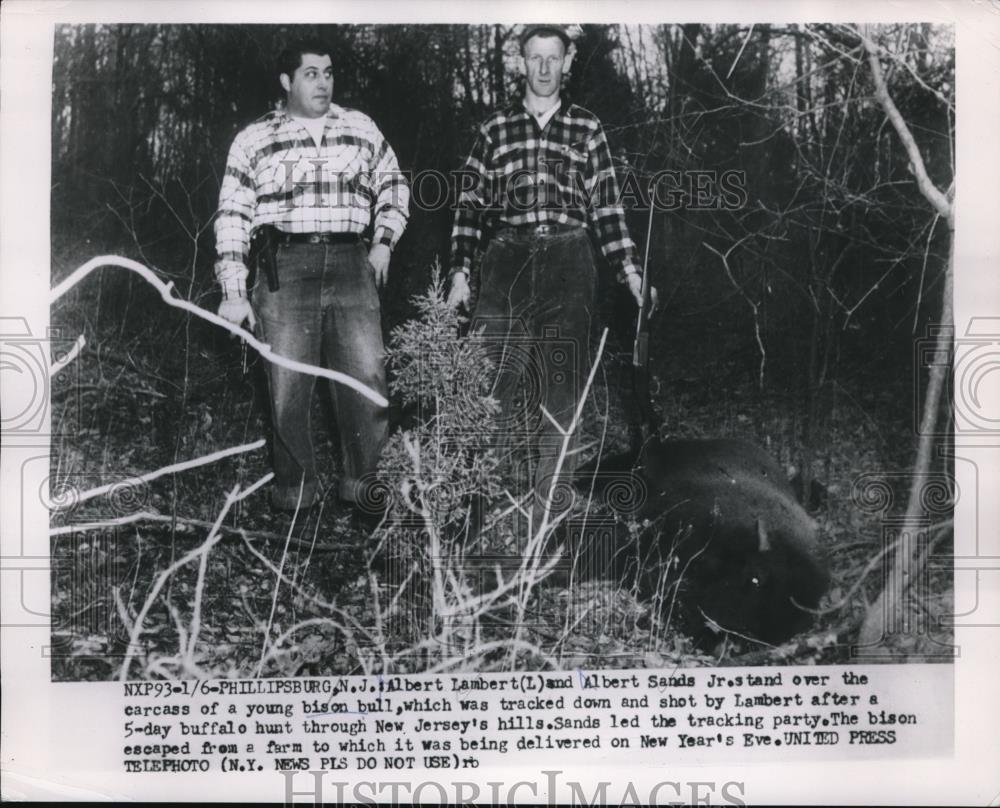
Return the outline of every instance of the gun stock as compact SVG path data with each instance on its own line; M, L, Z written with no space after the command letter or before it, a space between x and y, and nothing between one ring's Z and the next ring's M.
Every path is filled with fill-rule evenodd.
M652 404L650 392L649 363L650 291L650 280L648 268L653 220L653 207L651 204L646 240L641 289L641 303L638 310L632 360L633 368L633 393L640 421L633 431L633 444L642 443L651 435L657 432L661 419Z

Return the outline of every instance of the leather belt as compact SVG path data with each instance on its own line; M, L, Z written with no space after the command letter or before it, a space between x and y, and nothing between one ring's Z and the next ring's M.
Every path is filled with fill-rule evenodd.
M550 224L530 224L513 226L505 225L498 227L496 231L496 235L509 235L542 237L560 235L577 231L583 232L584 228L580 225L572 224L552 223Z
M284 245L295 244L346 244L357 243L360 239L360 235L356 233L287 233L278 231L277 242Z

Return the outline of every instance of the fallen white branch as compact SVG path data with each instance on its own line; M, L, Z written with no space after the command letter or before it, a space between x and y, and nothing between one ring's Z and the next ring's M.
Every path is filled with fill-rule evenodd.
M148 511L140 511L135 513L107 520L73 524L49 529L49 536L53 537L72 534L85 531L96 530L101 530L111 527L116 527L143 521L172 522L173 517ZM177 522L187 523L187 520L178 519Z
M166 466L144 475L108 484L82 492L75 498L75 504L79 504L85 501L105 494L113 490L119 490L123 487L131 487L141 483L151 481L166 475L209 464L233 455L249 452L264 447L265 439L260 439L255 442L225 449L195 459ZM266 480L257 484L262 485Z
M213 524L202 520L187 518L166 514L161 514L143 510L135 513L100 521L74 524L50 529L49 535L54 537L92 530L100 530L110 527L122 526L143 521L149 521L163 523L176 523L199 528L211 528ZM235 501L241 501L270 481L275 476L272 472L267 474L237 496ZM232 532L247 538L247 531L241 528L229 527L224 527L220 529ZM277 535L265 532L254 531L255 535L265 538L273 538Z
M77 357L82 349L87 344L84 335L80 334L72 347L67 354L62 357L56 362L51 365L49 371L49 376L53 377Z
M49 536L55 537L134 524L141 522L151 522L156 524L179 525L186 528L211 529L213 523L206 520L152 512L144 510L119 517L98 521L75 523L50 529ZM221 531L229 535L239 536L248 541L256 539L277 541L286 539L284 535L267 531L223 525Z
M388 407L388 401L383 395L347 374L292 360L274 353L269 346L244 329L186 300L173 296L173 282L164 282L149 268L136 261L115 255L96 256L79 267L50 291L50 306L94 270L104 266L120 267L137 273L158 290L165 304L185 310L238 336L270 362L302 373L330 379L355 390L380 407Z
M274 472L270 472L242 491L235 497L234 501L239 502L248 497L273 479L274 475Z

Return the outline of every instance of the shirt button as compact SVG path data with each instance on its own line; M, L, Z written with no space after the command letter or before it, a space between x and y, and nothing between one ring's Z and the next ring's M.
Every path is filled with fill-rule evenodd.
M324 207L328 205L328 198L325 196L321 196L319 199L319 206Z

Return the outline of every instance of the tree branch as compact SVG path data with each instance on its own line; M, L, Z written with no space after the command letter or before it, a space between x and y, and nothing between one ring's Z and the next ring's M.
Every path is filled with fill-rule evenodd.
M953 216L953 208L947 197L937 188L929 177L922 156L911 132L889 93L878 56L878 46L859 29L859 34L867 51L875 88L875 95L897 133L907 153L920 191L937 212L951 224Z
M114 490L118 490L123 486L130 487L144 482L148 482L169 474L212 463L233 455L252 451L261 448L265 445L265 439L260 439L255 442L225 449L191 460L169 465L143 475L108 484L84 491L76 497L75 505ZM268 481L274 474L270 474L264 481Z
M149 268L133 260L113 255L96 256L79 267L50 291L50 306L93 271L103 266L114 266L130 270L138 274L158 291L166 304L189 312L240 337L268 361L299 372L330 379L353 389L378 406L388 408L388 401L382 394L344 373L292 360L274 353L268 345L263 343L246 330L186 300L173 296L173 282L165 283Z

